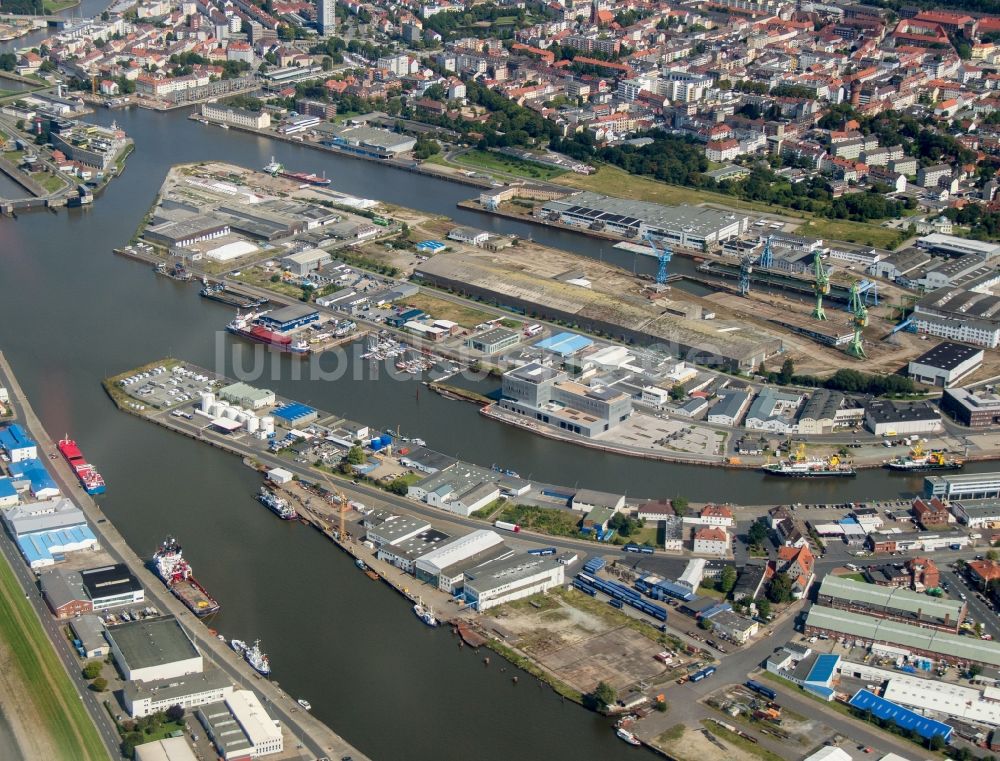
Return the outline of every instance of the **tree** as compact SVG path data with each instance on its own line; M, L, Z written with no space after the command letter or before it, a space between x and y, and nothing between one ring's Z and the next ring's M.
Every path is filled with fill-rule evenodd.
M751 524L747 534L747 539L749 544L754 547L761 548L763 547L768 535L768 530L766 525L762 520L758 520Z
M996 550L992 549L987 552L985 556L987 560L994 561L998 560L1000 556Z
M366 459L362 447L358 445L353 445L347 453L346 460L350 465L359 465L364 463Z
M970 666L968 670L969 678L974 679L982 673L982 669L981 666L975 664Z
M784 603L788 602L792 599L791 582L789 576L783 572L774 576L770 584L767 592L767 596L770 601L774 603Z
M133 758L135 747L144 742L144 738L141 733L132 731L125 735L121 743L121 747L122 755L127 758Z
M782 385L786 385L790 383L794 374L794 362L791 357L787 357L782 364L778 377L779 380Z
M169 721L178 722L185 716L185 708L178 704L169 707L164 714Z
M91 682L91 687L94 691L101 692L105 691L107 689L108 683L106 679L102 677L97 677Z
M701 629L707 631L712 631L714 625L710 619L703 617L699 619L697 626Z
M757 608L758 614L762 619L770 619L771 607L770 601L766 598L760 598L754 601Z
M387 487L390 492L397 495L403 496L407 495L409 486L406 480L402 478L395 478Z
M683 517L687 513L689 502L687 498L681 497L676 497L671 501L676 515Z
M670 390L670 398L675 401L680 401L684 399L686 395L686 391L683 384L677 383Z
M102 669L102 664L97 661L91 661L85 665L82 671L83 677L88 680L92 680L100 676Z
M942 750L944 746L944 742L940 734L933 734L928 740L928 747L931 751L936 752Z
M600 706L605 708L614 704L617 698L617 692L612 686L601 680L594 690L592 694L594 698Z
M722 569L718 583L718 590L728 595L734 589L737 579L737 573L735 567L731 565L727 565Z

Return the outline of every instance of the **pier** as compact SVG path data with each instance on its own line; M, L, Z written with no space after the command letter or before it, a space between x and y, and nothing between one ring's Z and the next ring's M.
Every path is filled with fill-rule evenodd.
M58 456L45 462L57 481L63 494L71 498L83 511L102 548L118 562L124 563L142 583L146 591L146 599L164 613L174 615L205 657L224 672L236 684L253 689L263 700L270 713L293 731L316 757L350 755L359 761L369 761L367 757L311 715L298 709L296 702L276 684L252 674L239 656L209 632L204 622L195 617L180 600L173 596L147 566L146 560L136 554L109 520L94 499L83 491L64 458ZM57 453L56 447L32 409L4 356L0 352L0 374L8 388L12 403L20 407L21 422L38 443L39 455Z

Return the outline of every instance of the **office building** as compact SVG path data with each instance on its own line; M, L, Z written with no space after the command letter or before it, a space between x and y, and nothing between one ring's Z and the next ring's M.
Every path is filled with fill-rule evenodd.
M125 565L119 564L81 571L80 578L86 592L92 603L94 611L125 605L141 604L145 598L145 592L140 582Z
M868 403L865 409L865 426L877 436L907 436L912 434L935 433L942 430L940 413L929 402L918 402L904 405L889 401L877 400Z
M926 477L924 483L924 497L937 497L951 501L967 499L983 499L1000 498L1000 472L987 472L983 473L969 473L945 475L934 475Z
M946 388L943 393L940 404L942 410L960 424L972 428L978 429L987 428L1000 424L1000 394L987 388L968 389L964 388Z
M127 682L123 690L125 708L133 718L146 716L179 705L186 710L211 703L222 701L234 691L229 679L218 669L212 669L201 673L195 673L177 677L142 682L136 681Z

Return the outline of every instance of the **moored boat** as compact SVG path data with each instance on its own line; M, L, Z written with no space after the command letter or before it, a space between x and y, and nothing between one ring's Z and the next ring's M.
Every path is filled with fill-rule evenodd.
M432 609L423 605L422 600L418 600L413 607L414 612L420 620L428 626L435 627L438 625L438 621L434 615Z
M837 454L824 459L805 456L805 445L801 444L791 457L778 463L768 463L760 468L767 475L794 478L854 477L858 472L848 463L842 461Z
M641 741L631 732L623 727L616 728L616 734L619 738L633 746L637 746L641 745Z
M227 326L226 330L231 333L250 340L256 342L271 346L281 351L302 356L308 355L311 351L307 342L300 340L295 340L291 337L269 329L262 324L260 319L265 312L251 312L245 315L238 314Z
M884 466L891 470L910 472L925 472L941 470L959 470L965 465L961 459L947 457L942 451L924 451L921 444L917 443L907 455L898 457L885 462Z
M261 675L266 676L270 674L271 669L268 656L261 650L259 639L254 641L253 645L245 649L244 654L244 658L251 667Z
M67 436L59 441L57 447L68 463L84 489L89 495L96 495L105 493L106 485L102 475L90 464L84 458L75 441Z
M280 518L283 520L293 520L298 517L297 512L289 505L287 501L265 487L261 487L257 499Z
M191 567L183 556L182 548L173 537L168 536L153 556L153 564L156 572L172 593L179 599L198 617L205 617L218 611L221 606L194 577Z

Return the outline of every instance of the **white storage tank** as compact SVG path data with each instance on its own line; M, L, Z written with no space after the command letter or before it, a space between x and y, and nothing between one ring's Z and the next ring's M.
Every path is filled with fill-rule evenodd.
M274 433L274 420L273 416L266 416L261 419L261 429L266 435L270 435Z
M214 404L215 398L213 393L209 392L205 392L201 394L201 410L207 413L210 413L212 405Z
M250 416L247 421L246 425L248 432L252 434L258 432L260 428L260 419L255 416Z
M225 406L222 402L214 402L211 406L210 413L213 417L220 417Z
M222 413L223 417L227 418L231 420L236 420L239 414L237 409L230 406L226 406Z

